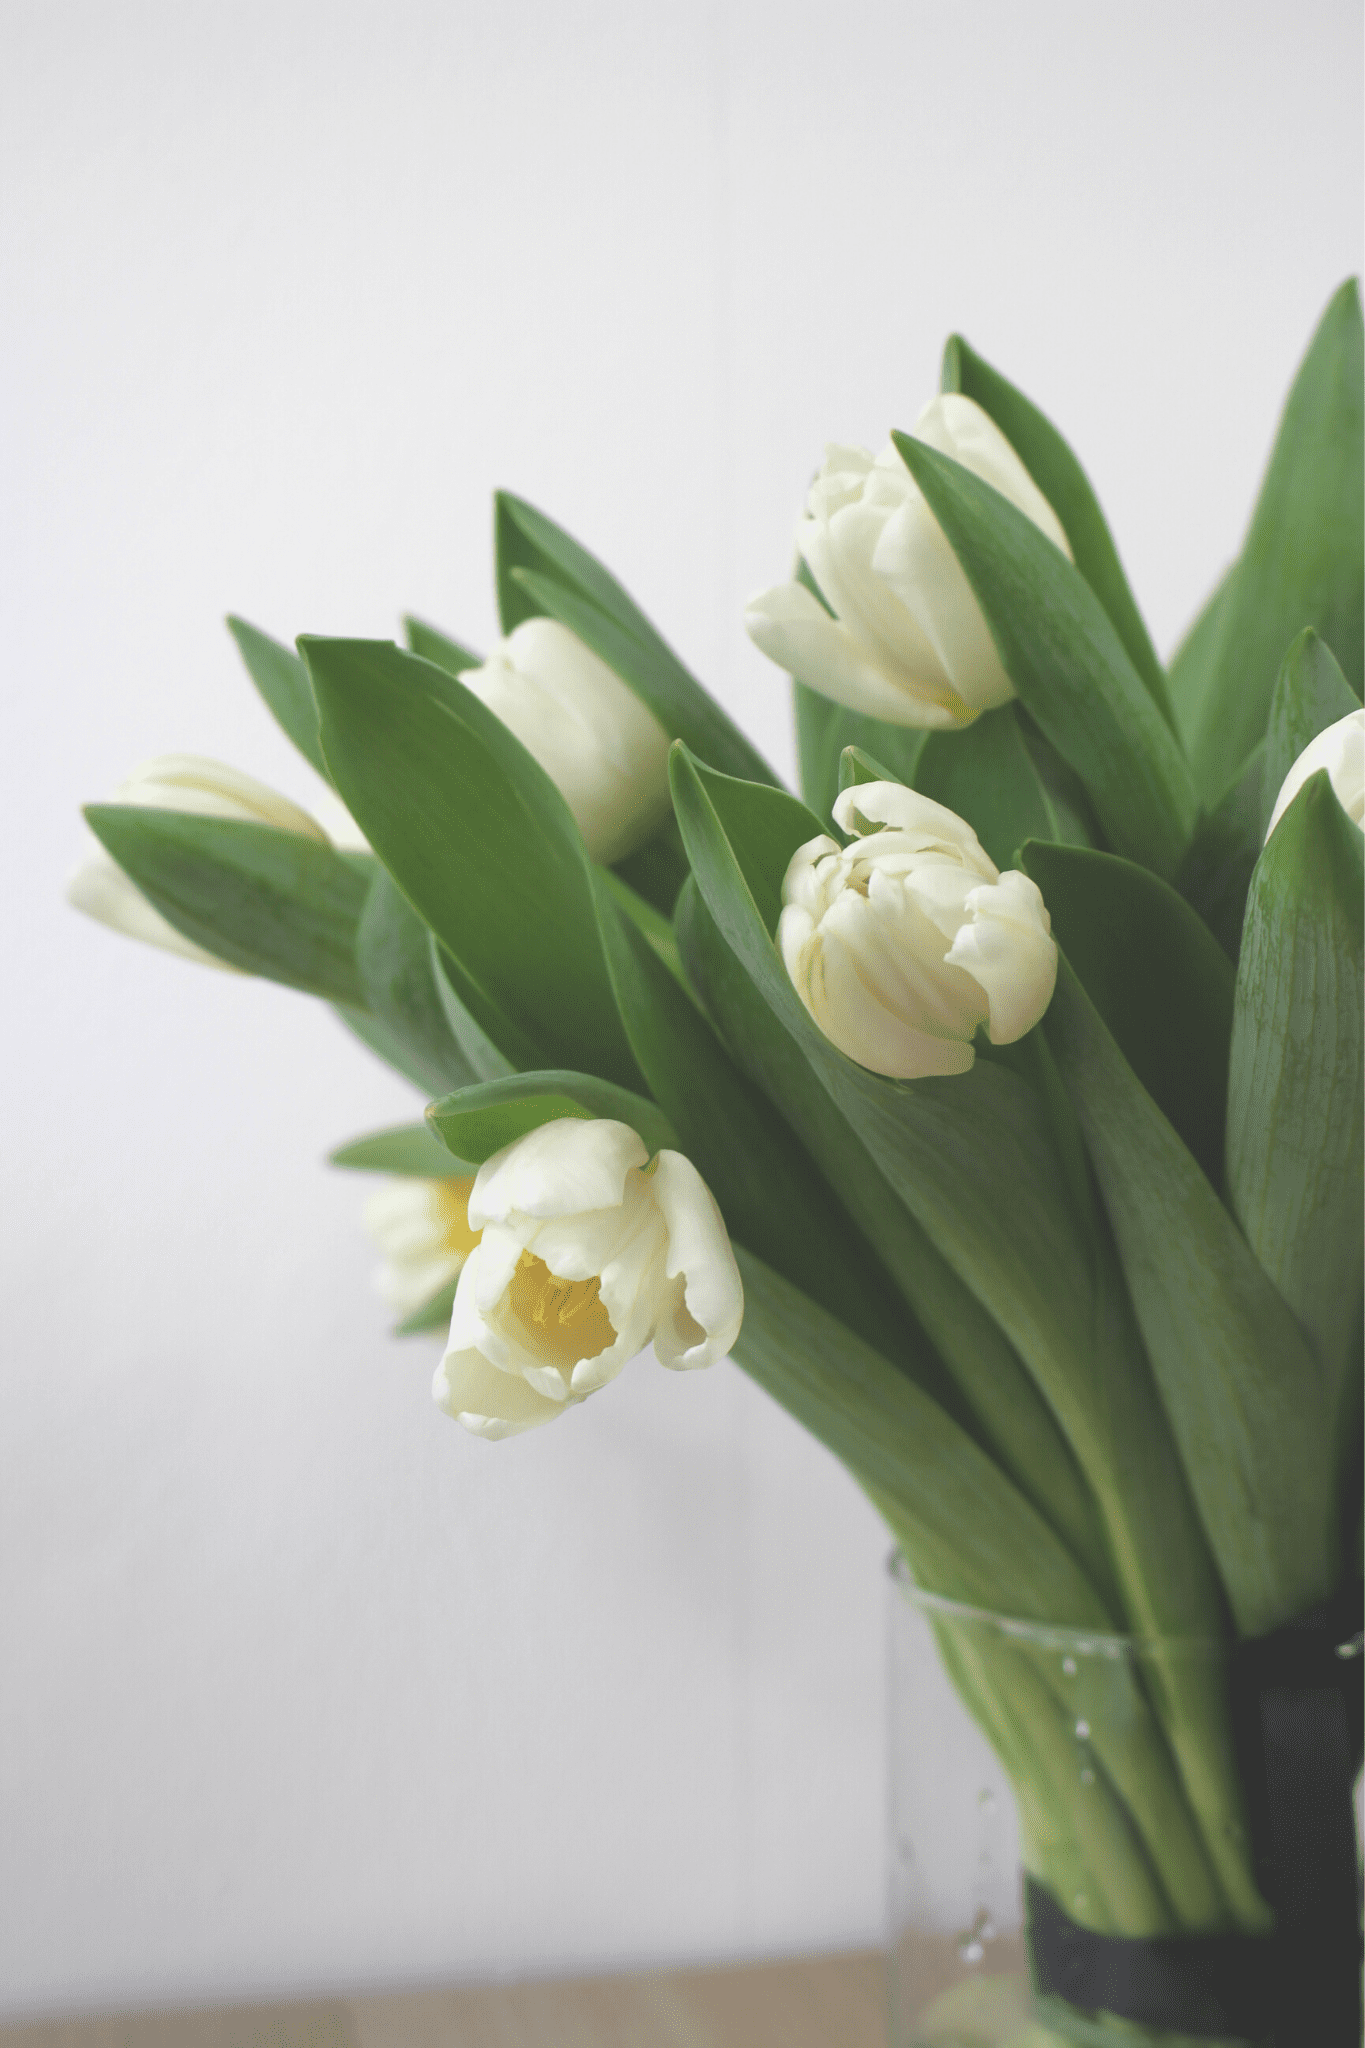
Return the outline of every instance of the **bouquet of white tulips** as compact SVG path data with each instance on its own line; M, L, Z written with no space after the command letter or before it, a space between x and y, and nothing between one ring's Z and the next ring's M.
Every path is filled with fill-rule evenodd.
M1357 290L1333 297L1295 381L1244 548L1167 670L1158 662L1095 495L1058 429L959 338L947 344L942 394L880 453L830 447L798 527L796 576L750 601L749 633L793 677L803 795L790 793L602 564L519 498L497 498L494 551L504 641L488 660L414 619L406 645L304 636L295 652L232 620L247 671L333 797L323 824L241 774L183 756L154 761L87 817L100 846L72 885L78 905L130 934L322 997L373 1050L434 1098L423 1122L356 1139L335 1162L385 1176L368 1209L402 1332L449 1327L435 1399L472 1432L496 1439L552 1421L600 1391L648 1344L666 1367L703 1367L727 1353L840 1457L881 1511L920 1587L1016 1620L1144 1639L1123 1744L1097 1736L1085 1779L1048 1772L1049 1740L1069 1709L1009 1662L966 1658L943 1625L944 1660L1018 1789L1030 1881L1085 1937L1263 1959L1279 2042L1359 2037L1356 1860L1349 1797L1359 1746L1362 1262L1362 334ZM1144 2041L1143 2012L1117 1998L1066 2039ZM1228 1644L1224 1663L1176 1654L1189 1642Z

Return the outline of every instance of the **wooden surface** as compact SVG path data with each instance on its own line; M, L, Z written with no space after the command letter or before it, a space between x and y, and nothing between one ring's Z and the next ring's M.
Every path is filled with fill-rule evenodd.
M858 1953L793 1962L443 1991L379 1995L315 2003L152 2013L0 2026L0 2048L885 2048L884 1973L880 1953Z

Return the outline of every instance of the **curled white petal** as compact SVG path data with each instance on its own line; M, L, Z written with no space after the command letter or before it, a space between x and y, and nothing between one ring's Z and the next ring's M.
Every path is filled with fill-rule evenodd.
M535 618L519 625L480 666L464 671L459 679L507 725L557 786L573 814L592 859L607 864L619 860L651 836L671 811L666 768L670 736L641 699L567 627L549 618Z
M1014 693L967 577L893 442L874 458L868 450L830 446L797 529L797 547L834 618L795 584L750 600L745 626L761 649L808 685L847 706L907 727L960 727ZM982 409L960 393L931 400L916 425L916 437L958 461L1005 496L1065 553L1070 553L1062 526L1005 437Z
M1342 808L1357 826L1365 830L1365 708L1350 713L1314 737L1292 765L1277 796L1266 835L1267 840L1299 792L1314 773L1325 770Z
M965 905L970 921L961 926L945 960L965 970L985 991L989 1007L988 1033L993 1044L1010 1044L1025 1035L1044 1015L1054 994L1057 972L1057 946L1051 935L1050 917L1035 882L1017 869L1004 873L996 884L978 886L967 896Z
M659 1363L672 1368L694 1369L708 1366L727 1354L739 1333L743 1316L743 1287L725 1225L709 1188L690 1160L673 1150L660 1150L652 1177L653 1194L668 1234L663 1276L672 1284L665 1295L654 1329L654 1350Z
M514 1212L537 1218L558 1217L617 1206L622 1201L628 1170L645 1165L649 1152L637 1134L626 1125L610 1119L559 1118L539 1126L490 1157L479 1169L470 1202L470 1221L478 1228L491 1221L505 1222Z
M537 1427L563 1413L565 1404L543 1397L520 1376L497 1370L477 1350L447 1351L437 1367L433 1382L433 1397L439 1406L473 1434L492 1440L499 1440Z

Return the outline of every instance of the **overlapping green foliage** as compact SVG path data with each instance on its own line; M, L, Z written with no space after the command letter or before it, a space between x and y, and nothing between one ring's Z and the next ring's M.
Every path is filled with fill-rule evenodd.
M230 622L250 674L279 724L350 808L374 853L353 855L264 826L107 805L87 813L106 849L177 930L231 965L324 997L375 1050L435 1100L428 1119L342 1147L337 1165L424 1179L462 1175L547 1118L609 1116L695 1160L737 1245L747 1295L738 1362L843 1460L884 1514L921 1582L952 1597L1037 1620L1171 1637L1257 1635L1330 1593L1349 1570L1348 1529L1360 1497L1363 1096L1362 836L1318 774L1264 839L1283 776L1311 738L1358 706L1362 677L1362 436L1360 300L1351 285L1334 296L1292 390L1245 546L1166 672L1157 658L1094 491L1058 429L959 337L948 344L943 383L986 409L1058 514L1073 560L974 474L907 435L895 442L963 568L1016 696L961 730L922 734L840 708L795 683L802 799L790 794L603 565L524 500L500 495L494 519L503 630L543 615L572 628L651 709L673 738L674 823L615 872L595 869L558 789L460 678L479 658L439 629L409 618L407 646L307 637L296 655L241 621ZM900 780L968 819L997 867L1024 866L1049 906L1062 964L1045 1023L1004 1053L983 1042L967 1075L902 1083L865 1071L824 1039L795 993L774 942L791 854L831 826L841 785ZM1261 1925L1223 1701L1190 1667L1157 1659L1130 1716L1142 1738L1101 1760L1093 1798L1055 1763L1059 1704L1017 1663L976 1659L945 1637L949 1668L1013 1770L1052 1881L1089 1856L1094 1924L1119 1932ZM432 1329L449 1313L448 1287L408 1321Z

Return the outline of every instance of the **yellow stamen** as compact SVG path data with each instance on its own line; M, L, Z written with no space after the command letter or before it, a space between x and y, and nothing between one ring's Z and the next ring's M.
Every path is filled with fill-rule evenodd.
M523 1250L508 1291L508 1306L521 1325L531 1347L549 1363L567 1372L581 1360L594 1358L616 1341L616 1332L600 1299L600 1276L574 1282L553 1274L543 1260Z

